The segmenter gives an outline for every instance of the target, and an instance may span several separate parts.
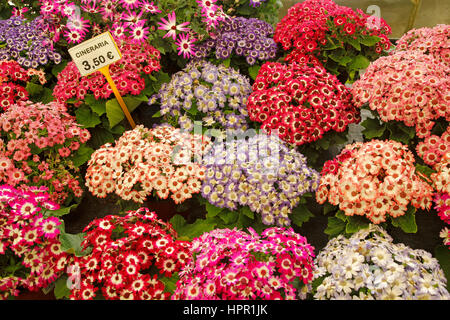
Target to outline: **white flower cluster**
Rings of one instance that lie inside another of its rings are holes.
[[[326,247],[319,253],[316,259],[317,268],[314,273],[314,279],[322,279],[319,286],[313,290],[310,284],[308,289],[315,299],[333,299],[395,300],[444,299],[449,300],[450,296],[446,288],[446,279],[437,261],[430,253],[423,250],[414,250],[403,244],[394,244],[391,237],[379,226],[372,225],[367,229],[361,230],[348,239],[342,235],[330,240]]]

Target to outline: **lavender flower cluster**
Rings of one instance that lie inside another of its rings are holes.
[[[241,206],[248,206],[251,211],[261,214],[262,222],[267,225],[290,226],[289,214],[299,203],[303,194],[307,192],[313,192],[317,189],[320,178],[319,173],[307,166],[305,156],[295,150],[290,148],[276,136],[271,136],[259,134],[248,139],[240,138],[219,144],[215,144],[208,155],[204,157],[203,163],[206,167],[206,176],[202,186],[202,196],[215,206],[235,211]]]
[[[221,65],[217,66],[204,60],[192,61],[182,70],[173,75],[171,81],[163,84],[159,92],[150,99],[149,104],[160,102],[161,114],[173,119],[180,125],[182,129],[190,131],[194,125],[194,121],[202,121],[202,126],[217,129],[233,130],[235,129],[246,130],[248,113],[246,106],[248,98],[252,90],[249,79],[233,69]]]
[[[230,19],[225,20],[217,30],[215,37],[206,40],[197,46],[196,57],[201,58],[207,57],[213,49],[215,49],[216,59],[228,59],[234,51],[236,55],[245,57],[248,64],[253,65],[259,60],[263,61],[275,58],[277,50],[277,46],[272,37],[274,30],[270,24],[264,21],[254,18],[235,17]]]
[[[41,25],[39,18],[29,22],[23,18],[18,16],[5,20],[0,20],[0,60],[15,60],[22,66],[26,68],[36,68],[40,65],[44,65],[51,61],[56,64],[60,63],[62,59],[61,55],[53,50],[51,40],[46,37]]]
[[[317,268],[313,275],[317,282],[322,279],[321,283],[313,293],[315,299],[332,299],[383,300],[450,299],[450,296],[446,288],[446,279],[438,262],[430,253],[423,250],[414,250],[401,243],[394,244],[392,239],[385,230],[378,226],[371,225],[366,229],[360,230],[348,239],[342,235],[332,239],[318,255],[316,261]],[[305,293],[312,288],[309,284],[305,289]]]

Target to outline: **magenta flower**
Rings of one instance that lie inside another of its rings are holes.
[[[178,25],[176,23],[176,18],[175,11],[174,11],[168,15],[168,20],[161,18],[162,23],[161,21],[157,23],[161,26],[157,29],[169,31],[162,37],[165,38],[171,36],[175,42],[176,39],[176,31],[180,31],[185,32],[189,31],[191,29],[185,27],[190,23],[188,22],[184,22]]]
[[[146,1],[141,1],[141,7],[143,11],[148,12],[152,14],[155,14],[163,12],[155,5],[153,1],[149,3],[149,2],[145,0]]]
[[[130,26],[129,27],[131,30],[131,36],[133,40],[134,43],[140,43],[146,40],[149,32],[149,28],[145,26],[145,21],[141,21],[137,23]]]
[[[133,9],[139,7],[141,4],[142,3],[138,0],[120,0],[121,5],[128,9]]]
[[[194,44],[197,39],[196,39],[192,37],[188,34],[183,33],[178,36],[177,42],[176,40],[175,44],[177,45],[178,55],[183,55],[184,58],[189,58],[195,54],[195,46]]]

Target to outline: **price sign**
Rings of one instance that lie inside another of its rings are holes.
[[[110,85],[117,100],[130,124],[133,129],[135,128],[135,123],[112,78],[109,71],[109,65],[121,59],[121,54],[110,32],[105,32],[68,50],[81,75],[85,76],[96,71],[100,71],[105,77]]]
[[[69,49],[69,53],[80,72],[82,76],[87,75],[113,63],[121,59],[121,54],[110,33],[111,32],[106,32]]]

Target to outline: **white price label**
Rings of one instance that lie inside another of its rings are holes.
[[[121,54],[110,32],[105,32],[78,45],[69,49],[68,51],[81,74],[83,76],[87,75],[113,63],[121,59]]]

